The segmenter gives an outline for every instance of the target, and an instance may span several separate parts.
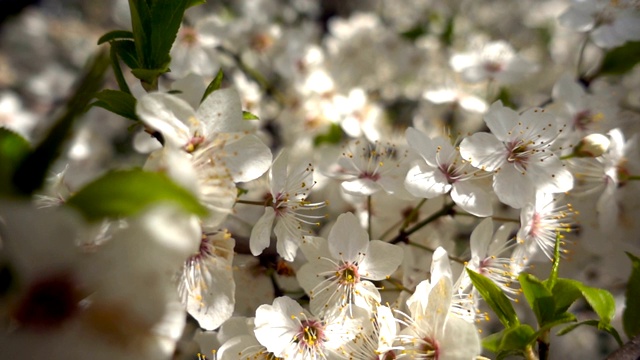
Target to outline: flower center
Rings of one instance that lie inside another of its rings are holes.
[[[314,320],[301,320],[301,326],[300,330],[296,336],[295,335],[294,341],[300,345],[304,350],[308,350],[320,347],[325,342],[324,325],[320,321]]]
[[[418,353],[422,355],[420,358],[429,359],[439,359],[439,343],[434,339],[429,337],[423,339],[418,349]]]
[[[360,276],[358,272],[358,268],[357,264],[353,263],[346,263],[342,265],[336,272],[336,276],[338,280],[341,285],[354,285],[360,281]]]

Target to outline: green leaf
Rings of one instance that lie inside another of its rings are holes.
[[[132,94],[125,79],[120,65],[120,61],[117,52],[116,48],[114,47],[112,42],[110,46],[110,51],[109,53],[112,67],[117,82],[120,89],[121,90],[129,94]]]
[[[453,44],[455,23],[455,17],[456,16],[452,15],[447,18],[447,19],[443,33],[440,36],[440,40],[443,44],[447,46],[451,46]]]
[[[188,212],[202,216],[206,215],[207,211],[199,202],[193,194],[176,184],[164,174],[160,173],[145,172],[139,169],[120,171],[112,171],[87,185],[71,197],[66,204],[79,209],[88,220],[93,221],[105,218],[115,218],[133,215],[152,204],[160,202],[172,202],[180,206]]]
[[[577,287],[573,281],[565,279],[557,279],[552,291],[556,307],[556,313],[561,313],[566,311],[576,300],[582,296],[581,290]]]
[[[536,338],[540,337],[544,332],[556,326],[570,322],[574,322],[578,320],[573,313],[565,312],[560,314],[556,314],[554,320],[550,321],[546,323],[537,330],[536,334]]]
[[[420,37],[424,35],[428,34],[428,24],[417,24],[417,25],[399,34],[402,38],[412,41],[414,41]]]
[[[0,127],[0,193],[10,193],[13,187],[12,182],[13,175],[20,162],[30,153],[31,149],[29,142],[20,135],[8,129]]]
[[[495,313],[502,324],[508,328],[514,327],[520,325],[519,319],[518,319],[510,300],[506,297],[501,289],[492,281],[484,276],[473,271],[467,268],[467,271],[473,284],[487,303]]]
[[[164,69],[168,68],[170,61],[170,57],[169,52],[177,36],[186,9],[191,0],[151,0],[150,10],[151,16],[151,33],[148,34],[150,41],[150,57],[147,61],[146,69]]]
[[[553,289],[557,280],[559,271],[559,265],[561,257],[560,254],[560,248],[562,236],[560,232],[556,232],[555,242],[554,247],[554,258],[551,270],[550,275],[546,283],[547,289]]]
[[[130,41],[122,40],[124,41],[115,41],[111,42],[111,46],[117,54],[122,61],[131,69],[140,68],[141,65],[138,59],[136,51],[136,47],[134,42]]]
[[[95,98],[99,99],[91,105],[101,107],[116,114],[135,121],[139,120],[135,111],[137,101],[132,95],[122,91],[106,89],[96,94]]]
[[[12,179],[16,189],[25,195],[30,195],[42,186],[48,173],[49,167],[60,154],[66,141],[71,135],[72,128],[77,118],[85,112],[90,101],[102,86],[104,74],[110,62],[106,51],[101,51],[91,62],[89,69],[81,79],[74,93],[66,104],[66,108],[62,115],[55,120],[51,129],[43,141],[29,154],[21,161]]]
[[[505,330],[499,346],[499,352],[506,351],[524,351],[527,345],[531,344],[536,338],[535,334],[535,330],[529,325],[523,324],[524,325],[519,325],[506,329]]]
[[[522,290],[528,303],[536,316],[538,322],[541,326],[548,322],[553,321],[556,308],[552,294],[538,278],[530,274],[525,273],[521,273],[518,279]]]
[[[623,344],[622,340],[617,331],[609,324],[602,324],[602,322],[594,319],[588,320],[576,323],[568,326],[558,331],[557,335],[562,336],[567,334],[572,331],[579,326],[586,325],[595,327],[602,331],[606,332],[613,336],[619,346],[622,346]]]
[[[504,336],[504,332],[508,329],[504,329],[500,331],[487,336],[482,339],[482,345],[485,349],[494,353],[498,353],[500,348],[500,344]]]
[[[206,2],[206,0],[190,0],[187,5],[187,9],[188,8],[199,5],[207,3]]]
[[[131,31],[121,30],[114,30],[107,33],[100,37],[98,41],[98,45],[103,44],[103,43],[115,40],[119,40],[123,39],[132,40],[134,39],[134,35]]]
[[[254,114],[251,113],[247,111],[243,111],[243,120],[259,120],[259,117]]]
[[[136,56],[139,67],[148,68],[148,58],[151,56],[149,44],[150,44],[149,38],[152,24],[151,12],[147,0],[129,0],[129,4],[132,24],[132,31],[134,35],[134,42],[137,56]],[[138,67],[129,66],[133,69]]]
[[[327,133],[322,134],[317,136],[314,140],[314,146],[316,147],[324,143],[329,144],[337,144],[341,142],[343,137],[343,133],[342,129],[339,124],[332,123]]]
[[[605,55],[603,59],[597,75],[618,75],[626,73],[632,69],[640,60],[640,41],[635,41],[633,42],[628,42],[622,46],[609,50]]]
[[[207,87],[204,93],[200,102],[201,103],[212,93],[215,91],[220,89],[221,87],[224,75],[222,69],[219,69],[219,70],[216,76]]]
[[[637,300],[640,299],[640,258],[637,257],[627,252],[626,254],[632,262],[632,271],[627,286],[625,296],[625,309],[623,313],[623,325],[625,333],[631,339],[640,333],[640,301]]]
[[[580,284],[580,289],[583,296],[599,317],[602,323],[609,324],[615,313],[615,301],[611,293],[606,290],[590,287]]]

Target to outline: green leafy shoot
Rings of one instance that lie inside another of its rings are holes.
[[[526,299],[537,318],[538,324],[543,325],[554,320],[555,308],[556,308],[552,293],[547,288],[541,281],[531,274],[521,273],[519,277],[519,280],[521,287]]]
[[[222,69],[219,69],[219,70],[215,77],[207,87],[204,93],[200,102],[201,103],[212,93],[217,90],[221,88],[224,75]]]
[[[502,324],[507,328],[515,327],[521,324],[510,301],[499,287],[488,278],[469,269],[466,269],[474,286],[494,312]]]
[[[140,169],[131,169],[133,170],[113,171],[108,173],[87,185],[71,197],[66,203],[79,210],[88,221],[95,221],[107,218],[118,218],[133,215],[153,204],[164,202],[170,202],[178,205],[188,212],[202,216],[207,215],[207,210],[200,203],[192,193],[175,183],[164,174],[160,173],[145,172]]]
[[[109,42],[116,40],[122,40],[124,39],[129,40],[133,40],[134,36],[132,32],[131,31],[123,30],[114,30],[107,33],[100,37],[97,44],[100,45],[104,43]]]
[[[623,315],[623,326],[626,334],[630,339],[640,334],[640,301],[637,300],[640,299],[640,258],[637,257],[629,253],[626,253],[632,263],[632,271],[627,286],[625,296],[626,299],[625,304],[625,309]]]
[[[66,104],[66,108],[62,115],[55,120],[51,129],[43,141],[21,161],[13,177],[13,185],[21,194],[30,195],[43,185],[51,165],[61,153],[65,143],[71,135],[73,125],[78,117],[85,112],[90,101],[102,86],[103,77],[110,62],[107,53],[103,51],[96,56],[90,64],[89,69],[81,79],[74,93]]]
[[[137,101],[132,95],[122,91],[106,89],[96,94],[97,101],[94,102],[90,105],[101,107],[121,116],[135,121],[139,120],[135,111]]]
[[[259,120],[259,117],[254,114],[251,113],[247,111],[243,111],[243,120]]]
[[[8,129],[0,127],[0,193],[10,193],[13,187],[12,182],[13,174],[20,163],[31,151],[31,147],[28,141],[18,134]]]
[[[622,46],[610,50],[605,54],[598,72],[598,75],[618,75],[626,73],[632,69],[640,60],[640,41],[631,41],[633,42],[628,42]]]
[[[316,147],[324,143],[329,144],[337,144],[341,142],[343,137],[343,132],[339,124],[332,123],[329,129],[326,133],[319,135],[314,139],[314,146]]]

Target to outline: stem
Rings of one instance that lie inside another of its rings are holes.
[[[524,356],[526,360],[539,360],[533,349],[531,345],[528,345],[525,349]]]
[[[367,195],[367,230],[369,237],[370,240],[372,236],[372,218],[371,220],[372,214],[372,207],[371,202],[372,204],[372,199],[371,195]]]
[[[263,206],[263,207],[268,205],[263,201],[257,201],[243,200],[237,199],[236,201],[236,205],[238,203],[243,204],[254,205]]]
[[[452,210],[456,203],[451,203],[446,205],[439,211],[433,214],[429,217],[420,222],[407,230],[402,229],[396,237],[389,242],[395,244],[402,242],[408,243],[408,236],[414,233],[419,230],[423,227],[443,216],[448,215],[452,215],[456,213]]]
[[[427,246],[408,240],[406,242],[408,245],[416,247],[430,252],[434,254],[435,250]],[[448,255],[449,260],[459,263],[463,265],[466,265],[467,261],[463,259]]]
[[[505,218],[506,217],[491,216],[490,218],[497,221],[506,222],[511,222],[518,223],[521,221],[517,219]],[[476,216],[469,213],[460,212],[456,211],[455,215],[458,216],[467,216],[474,217]]]
[[[640,180],[640,175],[632,175],[627,178],[629,180],[633,180],[637,181]]]
[[[396,287],[396,290],[410,292],[408,293],[412,294],[415,292],[403,286],[402,282],[400,280],[390,277],[384,280],[391,283]]]
[[[566,160],[576,157],[572,152],[571,154],[565,155],[560,157],[560,160]]]
[[[416,216],[421,206],[425,203],[427,199],[425,198],[420,201],[411,211],[407,216],[404,221],[400,229],[400,231],[402,231],[406,229],[413,220],[417,218]]]
[[[550,330],[548,329],[541,334],[537,341],[538,343],[538,347],[539,359],[542,360],[547,360],[549,355],[550,339]]]

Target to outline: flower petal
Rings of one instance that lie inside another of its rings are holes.
[[[364,278],[374,280],[381,280],[392,274],[401,264],[405,253],[401,247],[378,240],[372,240],[369,244],[365,259],[359,264],[359,274]]]
[[[273,222],[275,218],[275,210],[271,207],[265,207],[265,211],[263,215],[256,223],[253,228],[251,232],[250,239],[250,249],[253,255],[256,256],[260,255],[264,249],[268,247],[270,243],[270,238]]]
[[[367,233],[361,226],[359,221],[355,215],[349,212],[340,215],[331,230],[328,237],[329,250],[334,259],[352,262],[358,259],[360,254],[367,252],[367,248],[369,244],[369,238]]]

